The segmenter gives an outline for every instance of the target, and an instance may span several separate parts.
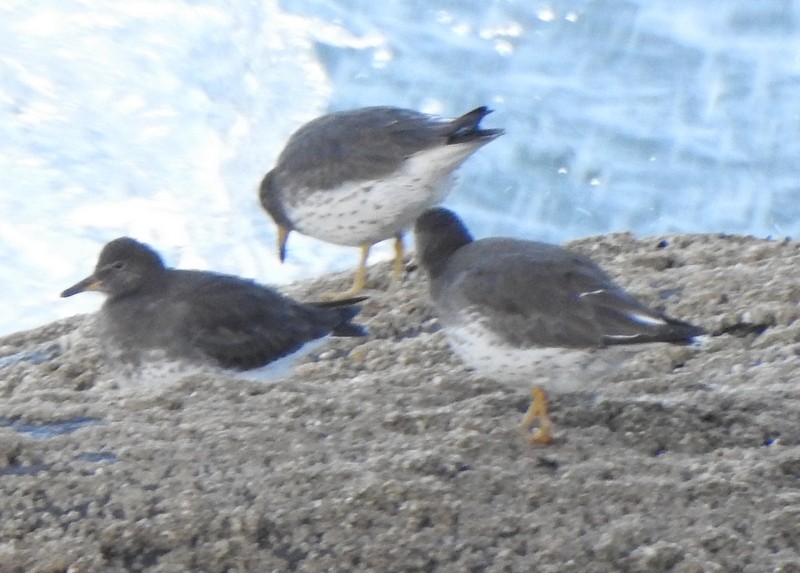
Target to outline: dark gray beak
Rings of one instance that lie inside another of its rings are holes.
[[[93,274],[65,290],[60,295],[62,298],[71,296],[86,291],[102,291],[103,287],[103,280],[97,279]]]

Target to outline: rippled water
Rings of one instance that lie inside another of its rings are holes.
[[[256,187],[291,131],[324,111],[388,103],[453,116],[484,103],[495,109],[485,125],[506,127],[507,135],[481,150],[462,167],[460,184],[447,203],[463,214],[476,235],[511,234],[554,241],[617,230],[630,230],[642,235],[679,231],[746,233],[761,236],[800,236],[800,110],[800,29],[797,2],[736,0],[460,1],[400,0],[376,3],[341,0],[76,1],[0,3],[0,118],[5,129],[0,145],[0,281],[5,299],[0,311],[0,333],[33,327],[57,317],[97,308],[98,296],[59,300],[58,293],[90,272],[101,245],[125,233],[155,245],[174,266],[217,269],[275,283],[354,265],[357,253],[293,235],[288,265],[276,262],[273,227],[256,202]]]

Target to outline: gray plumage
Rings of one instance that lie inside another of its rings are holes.
[[[503,133],[500,129],[482,130],[478,123],[491,111],[483,106],[453,120],[448,120],[407,109],[388,107],[368,107],[327,114],[306,123],[291,136],[269,176],[269,185],[262,185],[261,198],[270,214],[282,192],[295,191],[299,193],[333,189],[347,181],[365,181],[382,179],[391,175],[412,155],[434,147],[467,144],[471,152]]]
[[[416,222],[415,231],[418,259],[430,278],[431,296],[445,328],[482,330],[503,349],[553,349],[589,350],[654,342],[687,343],[704,331],[700,328],[648,308],[622,289],[597,265],[586,257],[555,245],[508,238],[488,238],[474,241],[455,213],[439,208],[426,211]]]
[[[350,322],[360,309],[349,300],[338,304],[314,305],[297,302],[269,288],[238,277],[208,272],[167,268],[153,249],[131,238],[123,237],[110,242],[103,248],[93,274],[62,293],[63,298],[87,290],[97,290],[108,296],[99,313],[100,335],[122,360],[137,361],[148,350],[162,351],[166,358],[202,362],[231,369],[246,370],[262,366],[297,350],[307,342],[331,334],[338,336],[363,336],[362,328]]]
[[[372,244],[401,235],[425,209],[439,203],[450,190],[453,172],[471,154],[503,133],[503,129],[481,129],[478,123],[491,111],[485,107],[479,107],[456,119],[445,119],[410,110],[391,107],[369,107],[327,114],[307,123],[291,136],[272,170],[265,175],[260,187],[260,201],[279,228],[279,257],[284,260],[286,238],[292,230],[332,243],[368,249]]]
[[[615,284],[601,268],[586,257],[554,245],[508,238],[488,238],[475,241],[456,215],[447,209],[435,208],[424,212],[415,223],[417,259],[429,276],[431,297],[450,345],[466,364],[482,375],[504,383],[532,385],[532,402],[519,427],[526,433],[538,423],[538,429],[528,437],[532,443],[549,444],[554,441],[544,388],[570,391],[580,389],[617,367],[644,343],[688,343],[703,333],[702,329],[648,308]]]

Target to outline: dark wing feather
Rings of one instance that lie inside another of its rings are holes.
[[[428,116],[409,110],[375,107],[347,112],[332,113],[313,120],[302,127],[291,137],[280,157],[275,172],[274,184],[283,187],[322,189],[332,188],[334,182],[376,179],[399,168],[400,164],[410,155],[435,144],[444,138]]]
[[[485,321],[488,327],[503,338],[506,343],[519,347],[536,345],[585,347],[602,345],[602,336],[592,318],[577,311],[576,299],[566,289],[552,288],[553,272],[559,272],[558,266],[550,262],[534,266],[519,266],[525,264],[525,259],[511,255],[506,255],[488,260],[480,266],[462,274],[443,292],[440,304],[455,313],[457,309],[466,309],[475,314],[472,318]]]
[[[182,288],[192,288],[191,307],[184,320],[185,334],[194,346],[225,368],[249,369],[261,366],[295,351],[307,342],[325,336],[341,326],[346,326],[351,316],[343,311],[358,312],[353,308],[339,309],[308,306],[283,296],[273,290],[236,277],[196,273],[195,280],[185,282]]]
[[[602,335],[604,344],[612,345],[657,342],[670,342],[677,343],[688,342],[694,337],[704,333],[703,329],[682,321],[667,316],[644,305],[616,284],[588,259],[585,264],[576,268],[570,277],[574,290],[579,293],[580,308],[589,309]]]
[[[481,106],[453,120],[447,127],[447,144],[459,144],[468,143],[472,141],[484,141],[493,139],[503,134],[504,129],[481,129],[479,125],[480,121],[492,111],[485,106]]]
[[[482,140],[488,141],[501,134],[503,130],[479,130],[478,121],[489,112],[486,108],[478,108],[455,120],[449,120],[406,109],[387,107],[370,107],[351,111],[332,113],[313,120],[302,127],[290,138],[278,161],[272,184],[280,188],[289,187],[319,189],[328,189],[342,181],[361,181],[378,179],[398,169],[407,158],[423,150],[439,145],[474,142],[478,146]]]
[[[487,323],[509,343],[516,346],[540,345],[547,346],[586,347],[647,342],[683,342],[702,332],[699,328],[667,317],[646,307],[620,288],[592,261],[561,248],[540,243],[502,240],[486,240],[473,243],[454,256],[450,287],[444,288],[440,296],[443,305],[448,308],[469,307],[480,314]]]

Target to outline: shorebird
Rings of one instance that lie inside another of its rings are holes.
[[[508,383],[533,383],[533,399],[521,425],[527,434],[538,422],[538,429],[530,438],[536,443],[548,443],[553,440],[543,384],[556,389],[576,388],[607,373],[644,343],[667,343],[688,344],[705,332],[700,327],[669,317],[645,306],[621,288],[596,264],[586,257],[555,245],[510,238],[487,238],[475,240],[457,216],[447,209],[437,208],[424,212],[415,223],[416,256],[430,279],[430,295],[449,343],[465,363],[482,376]],[[550,378],[543,382],[539,379],[544,368]]]
[[[131,238],[123,237],[110,242],[102,249],[94,273],[62,292],[61,297],[68,297],[84,291],[99,291],[107,296],[98,316],[99,335],[111,357],[119,362],[137,365],[152,359],[196,363],[236,370],[248,370],[260,367],[294,352],[308,342],[330,334],[336,336],[364,336],[365,330],[350,321],[359,311],[353,300],[339,303],[305,304],[291,299],[268,287],[234,276],[195,270],[179,270],[166,267],[158,253],[150,247]]]
[[[453,173],[462,162],[481,147],[503,134],[503,129],[481,129],[479,123],[491,110],[479,107],[455,119],[448,119],[394,107],[367,107],[324,115],[304,125],[291,136],[272,170],[267,173],[260,186],[260,202],[277,225],[278,253],[281,261],[285,260],[287,238],[292,230],[330,243],[361,247],[361,256],[352,287],[349,291],[336,296],[346,298],[362,292],[366,281],[366,262],[371,245],[390,238],[395,238],[394,280],[402,275],[404,250],[401,235],[424,210],[441,202],[453,186]]]

